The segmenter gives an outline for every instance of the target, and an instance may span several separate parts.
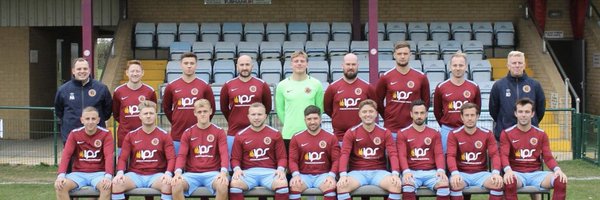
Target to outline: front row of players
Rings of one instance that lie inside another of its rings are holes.
[[[464,124],[449,135],[447,161],[445,162],[439,133],[425,125],[427,110],[424,102],[420,100],[413,101],[411,109],[412,124],[398,131],[397,142],[393,139],[391,131],[376,124],[377,106],[374,101],[364,100],[359,105],[359,116],[362,122],[347,131],[341,144],[334,135],[321,129],[321,110],[315,106],[308,106],[304,112],[307,129],[294,135],[290,143],[288,159],[281,134],[275,129],[265,124],[267,116],[265,107],[259,103],[251,104],[248,115],[251,125],[238,133],[234,139],[231,157],[231,166],[234,172],[230,182],[227,169],[229,165],[226,134],[223,130],[210,122],[211,104],[203,99],[194,103],[194,112],[198,122],[183,133],[179,154],[175,156],[172,140],[165,131],[156,126],[156,104],[147,100],[140,104],[141,127],[126,135],[118,162],[116,175],[113,179],[113,140],[109,131],[96,125],[99,120],[98,113],[92,106],[83,110],[81,121],[84,126],[71,132],[64,149],[55,186],[57,199],[69,199],[69,190],[91,185],[100,191],[100,198],[125,199],[124,192],[136,188],[152,188],[162,191],[161,199],[183,199],[200,187],[205,187],[216,195],[216,199],[243,199],[243,191],[261,186],[275,190],[275,199],[300,199],[302,192],[308,188],[318,188],[323,192],[325,200],[340,199],[351,199],[350,193],[363,185],[376,185],[389,192],[388,199],[416,199],[416,188],[424,186],[436,192],[437,199],[462,199],[462,190],[466,187],[484,187],[491,191],[488,199],[517,199],[516,189],[525,186],[536,186],[540,188],[554,188],[553,199],[565,199],[567,178],[557,165],[549,148],[548,136],[541,130],[531,125],[534,103],[528,99],[518,100],[514,114],[519,121],[516,125],[502,132],[499,152],[492,132],[477,127],[479,111],[475,104],[467,103],[461,107],[461,118]],[[73,173],[66,174],[67,162],[73,157]],[[541,171],[542,159],[553,172]],[[292,176],[288,186],[285,170],[288,166]],[[451,175],[449,180],[444,169],[446,164]],[[491,162],[492,173],[488,171],[488,158]],[[505,173],[503,178],[499,173],[502,169]],[[391,173],[386,169],[389,162]],[[340,176],[336,183],[338,172]]]

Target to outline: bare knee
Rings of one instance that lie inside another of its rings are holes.
[[[230,184],[230,187],[233,188],[239,188],[244,190],[247,189],[247,185],[242,181],[238,180],[232,180]]]
[[[273,189],[284,187],[287,187],[288,185],[287,180],[274,180],[272,184]]]

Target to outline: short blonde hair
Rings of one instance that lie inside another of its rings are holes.
[[[517,51],[511,51],[510,53],[509,51],[509,55],[508,53],[507,59],[513,57],[523,57],[521,58],[525,59],[525,56],[523,52]]]
[[[373,107],[376,111],[377,109],[377,103],[374,101],[370,99],[368,99],[361,101],[359,104],[359,110],[361,110],[364,106],[368,106],[366,105]]]
[[[82,111],[82,114],[88,112],[95,112],[99,114],[98,110],[94,107],[92,106],[87,106],[89,107],[85,107]]]
[[[292,54],[291,54],[290,58],[293,59],[297,57],[301,56],[305,59],[307,60],[308,58],[307,52],[306,54],[304,51],[300,50],[298,51],[296,51]]]
[[[145,100],[141,102],[140,103],[138,106],[139,110],[141,110],[145,108],[153,108],[156,112],[157,107],[157,104],[155,102],[147,100]]]
[[[466,54],[459,50],[460,51],[458,51],[454,54],[451,56],[450,61],[450,65],[454,64],[452,62],[453,57],[454,58],[463,58],[465,62],[465,63],[469,63],[468,62]]]
[[[210,103],[207,99],[200,99],[194,102],[194,109],[197,109],[202,107],[206,107],[210,109],[212,109],[212,107]]]

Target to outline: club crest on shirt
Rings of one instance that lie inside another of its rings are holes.
[[[94,142],[94,146],[98,148],[102,146],[102,141],[98,139],[97,138]]]
[[[249,91],[254,93],[254,91],[255,93],[257,89],[256,86],[252,85],[254,86],[250,86],[249,89]]]
[[[523,89],[523,92],[528,93],[531,91],[531,87],[528,85],[524,85],[522,89]]]
[[[88,94],[91,98],[92,97],[96,96],[97,92],[96,94],[96,90],[92,89],[91,88],[88,92]]]
[[[529,142],[530,142],[530,144],[535,146],[536,144],[537,146],[538,140],[538,139],[534,137],[535,138],[531,138]]]
[[[139,102],[142,102],[146,100],[146,97],[142,95],[141,94],[138,98]]]
[[[209,134],[206,139],[207,139],[208,142],[213,142],[214,140],[214,135],[213,134]]]
[[[483,143],[481,141],[477,140],[474,144],[477,149],[481,149],[483,145]]]
[[[306,94],[310,94],[312,90],[310,89],[312,88],[307,87],[306,86],[305,91]]]
[[[407,83],[407,87],[412,88],[414,88],[415,84],[413,81],[408,81]]]
[[[471,95],[470,91],[467,90],[463,92],[463,96],[466,98],[469,98]]]
[[[425,145],[430,145],[432,141],[433,140],[429,137],[426,137],[424,140]]]
[[[380,137],[376,137],[373,139],[373,143],[376,145],[380,145],[381,143],[382,142]]]
[[[322,139],[319,143],[319,147],[324,149],[325,148],[327,147],[327,142],[326,142],[323,140]]]
[[[156,146],[157,145],[159,144],[159,139],[157,138],[155,138],[151,140],[151,144]]]
[[[361,95],[362,93],[362,89],[360,88],[356,88],[354,92],[355,92],[356,95]]]
[[[269,145],[271,142],[272,141],[270,137],[265,137],[263,141],[265,143],[263,144]]]
[[[197,88],[193,88],[191,91],[192,96],[193,95],[197,95],[198,93],[198,89]]]

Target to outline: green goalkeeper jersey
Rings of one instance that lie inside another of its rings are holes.
[[[310,105],[314,105],[323,110],[323,101],[324,93],[321,82],[314,78],[309,76],[308,78],[302,81],[296,81],[289,78],[284,79],[277,85],[275,98],[277,115],[283,124],[282,133],[284,139],[290,139],[296,133],[306,129],[304,118],[304,109]]]

